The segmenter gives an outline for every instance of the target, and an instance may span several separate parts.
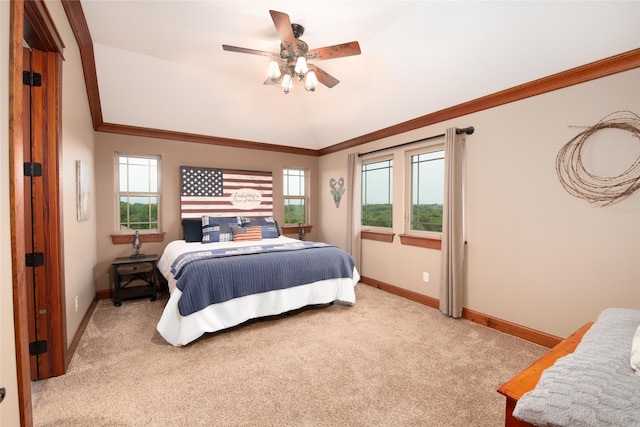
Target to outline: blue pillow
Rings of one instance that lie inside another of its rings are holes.
[[[184,219],[182,220],[184,240],[187,242],[202,242],[202,222],[201,217],[197,219]]]
[[[240,217],[240,220],[243,227],[249,227],[260,226],[262,230],[262,239],[271,238],[276,238],[280,236],[280,233],[278,225],[274,217],[256,218],[252,218]]]
[[[241,227],[241,224],[238,217],[217,217],[203,216],[201,221],[202,233],[202,243],[219,242],[232,242],[233,240],[232,227]]]

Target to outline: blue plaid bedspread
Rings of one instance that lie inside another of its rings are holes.
[[[203,309],[209,305],[226,301],[238,297],[301,285],[321,280],[352,277],[355,262],[349,254],[337,247],[323,243],[311,242],[297,242],[291,244],[263,245],[191,252],[180,255],[174,262],[171,270],[177,281],[176,286],[182,293],[178,305],[180,314],[185,316]]]

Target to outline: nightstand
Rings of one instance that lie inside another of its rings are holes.
[[[158,257],[154,254],[137,258],[127,257],[120,257],[115,259],[112,264],[114,285],[114,305],[120,307],[123,300],[133,299],[137,298],[150,297],[151,301],[155,301],[157,297],[157,289],[156,285],[157,277],[157,265]]]

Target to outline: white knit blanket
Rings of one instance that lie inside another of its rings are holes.
[[[516,418],[538,426],[617,426],[640,426],[640,376],[635,375],[630,363],[633,336],[640,323],[640,310],[617,308],[610,308],[603,311],[572,354],[559,358],[554,365],[544,371],[535,389],[525,394],[518,402],[513,413]]]

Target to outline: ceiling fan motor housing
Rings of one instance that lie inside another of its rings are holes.
[[[293,23],[291,24],[294,37],[297,39],[304,34],[304,30],[305,30],[303,26],[295,23]]]
[[[295,61],[297,57],[305,56],[308,51],[308,44],[302,40],[296,38],[295,45],[290,49],[286,48],[282,42],[280,48],[280,55],[282,60],[288,62]],[[293,55],[290,53],[293,52]]]

